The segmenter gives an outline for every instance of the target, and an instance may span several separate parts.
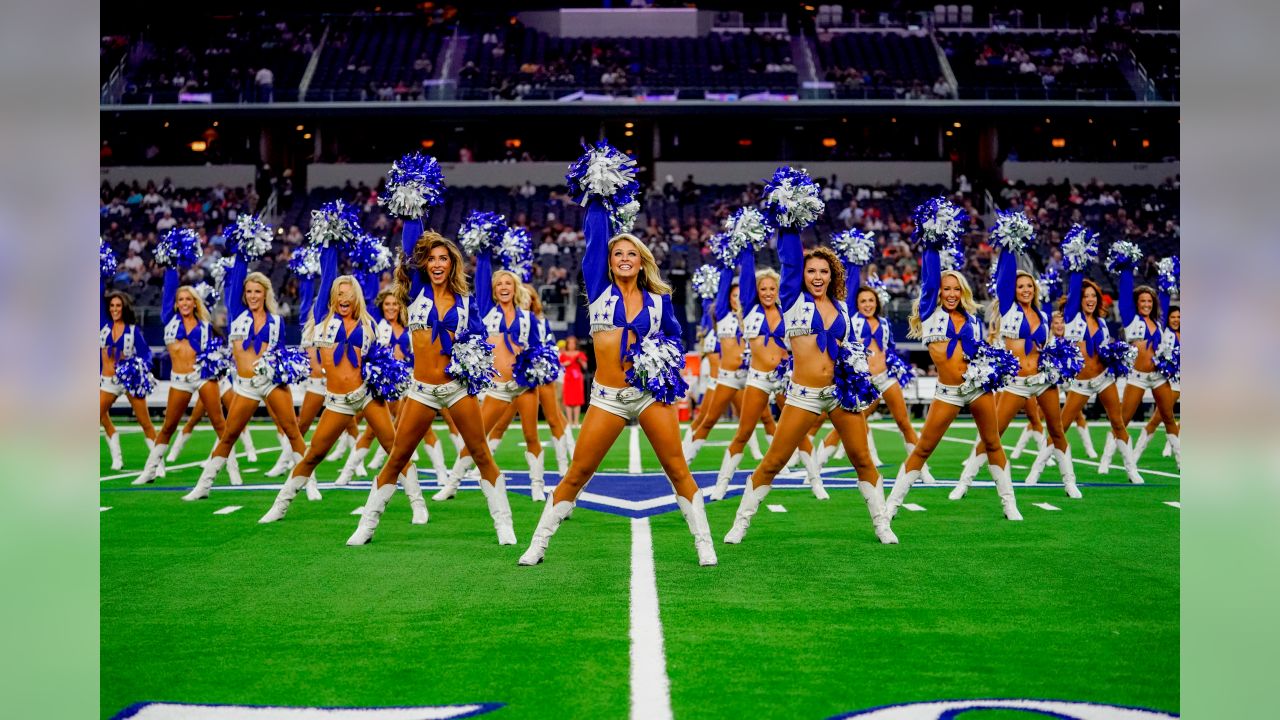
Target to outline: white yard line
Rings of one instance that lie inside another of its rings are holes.
[[[100,477],[100,482],[104,482],[112,480],[128,478],[135,478],[142,474],[142,470],[128,472]],[[169,464],[165,464],[166,472],[170,470],[186,469],[194,467],[203,466],[205,460],[197,461],[175,465]],[[261,448],[256,450],[259,455],[266,453],[277,452],[281,450],[281,445],[273,448]],[[247,458],[247,453],[239,452],[235,454],[237,458]],[[257,469],[246,469],[241,472],[255,472]]]
[[[632,555],[630,599],[630,719],[635,720],[670,720],[672,716],[670,700],[670,682],[667,674],[652,547],[651,525],[646,517],[631,520],[632,534]]]
[[[638,426],[633,425],[629,429],[630,433],[629,444],[629,472],[633,474],[639,474],[643,472],[643,467],[640,448],[640,442],[639,437],[640,431]]]

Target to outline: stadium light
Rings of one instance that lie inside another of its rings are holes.
[[[512,149],[519,149],[522,145],[522,140],[519,138],[510,138],[505,140],[505,147]]]
[[[165,121],[163,124],[164,129],[165,128],[169,128],[171,126],[170,125],[169,121]]]
[[[213,121],[212,124],[213,127],[217,127],[219,126],[219,122],[217,121]]]
[[[962,127],[962,126],[961,122],[957,121],[953,123],[953,127],[958,129]]]
[[[945,132],[945,136],[949,137],[953,137],[954,136],[954,132],[952,130],[948,130]]]
[[[753,144],[753,140],[749,138],[740,138],[736,143],[741,147],[749,147]]]
[[[1051,146],[1055,148],[1064,148],[1066,145],[1066,138],[1053,138],[1051,141]]]
[[[627,130],[624,132],[624,136],[628,137],[632,137],[635,133],[631,130]]]
[[[190,143],[189,145],[190,149],[194,152],[202,152],[206,151],[207,147],[207,143],[202,140],[198,140]]]
[[[1150,147],[1150,143],[1149,139],[1144,138],[1142,141],[1142,146],[1145,150],[1146,149]]]
[[[308,140],[312,139],[313,135],[310,133],[306,133],[303,135],[303,139]]]
[[[824,147],[831,148],[836,146],[837,142],[835,138],[828,137],[822,139],[822,144]]]
[[[304,125],[298,124],[295,129],[300,132],[304,130]]]
[[[627,122],[623,125],[626,129],[630,129],[634,128],[634,123],[632,122]]]
[[[434,146],[435,142],[433,139],[423,139],[420,144],[423,149],[430,149]]]

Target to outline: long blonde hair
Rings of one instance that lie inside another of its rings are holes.
[[[177,314],[177,299],[184,291],[194,299],[194,308],[193,313],[199,322],[204,323],[210,321],[210,314],[199,293],[195,292],[193,287],[188,285],[183,285],[178,288],[175,294],[174,310]]]
[[[1040,309],[1039,301],[1040,293],[1040,288],[1038,280],[1035,276],[1028,272],[1019,269],[1016,273],[1016,277],[1026,277],[1030,279],[1033,287],[1033,292],[1030,307],[1038,313]],[[1016,286],[1016,278],[1015,280],[1015,288]]]
[[[329,302],[329,311],[319,324],[322,327],[326,326],[333,317],[337,315],[337,307],[340,301],[339,295],[341,286],[345,284],[349,286],[352,296],[351,302],[353,311],[353,317],[364,327],[366,332],[372,332],[373,320],[367,310],[361,287],[357,279],[351,275],[343,275],[334,280],[330,289]]]
[[[636,247],[641,259],[641,268],[637,280],[637,285],[642,289],[654,294],[665,295],[671,295],[672,287],[662,280],[655,258],[647,246],[637,237],[629,233],[621,233],[611,238],[608,244],[608,253],[610,257],[613,248],[616,243],[623,240],[630,242]],[[608,265],[609,282],[614,282],[611,261]]]
[[[495,288],[499,279],[503,277],[509,277],[512,281],[514,285],[514,290],[512,300],[513,306],[519,309],[527,309],[527,298],[528,292],[525,288],[523,283],[518,275],[511,271],[506,269],[500,269],[493,272],[492,277],[491,286]],[[499,307],[498,301],[494,297],[494,306]]]
[[[775,269],[767,268],[758,269],[755,274],[756,290],[757,302],[759,302],[759,287],[761,282],[765,279],[772,279],[780,291],[780,282],[781,278],[779,273]],[[777,307],[777,298],[775,295],[775,307]]]
[[[938,297],[934,299],[940,304],[941,290],[941,281],[949,276],[956,279],[961,289],[960,307],[967,315],[976,316],[979,307],[974,298],[972,290],[964,276],[956,270],[943,270],[940,275]],[[919,302],[913,304],[909,321],[909,328],[908,337],[915,339],[923,338],[923,322],[919,315]]]
[[[245,285],[251,282],[258,284],[264,288],[265,292],[264,306],[267,311],[272,314],[278,314],[278,305],[271,280],[263,273],[256,271],[248,274],[245,280]],[[244,301],[242,292],[242,303]]]
[[[451,266],[445,285],[456,296],[469,296],[469,288],[464,273],[464,260],[460,250],[454,243],[433,230],[427,230],[419,239],[410,255],[402,258],[401,263],[397,265],[395,279],[402,293],[409,293],[412,283],[405,268],[405,264],[425,273],[429,252],[438,247],[445,247],[451,260]]]

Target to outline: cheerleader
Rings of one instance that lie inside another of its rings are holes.
[[[714,396],[718,383],[718,377],[721,359],[721,346],[715,330],[712,311],[714,299],[705,299],[701,306],[702,311],[699,322],[700,337],[698,347],[701,357],[700,368],[705,367],[707,372],[700,375],[702,394],[693,412],[691,421],[682,440],[682,450],[687,455],[687,450],[692,444],[694,435],[706,418],[706,410]]]
[[[170,440],[189,405],[193,395],[198,395],[210,409],[208,416],[216,434],[220,437],[224,431],[224,419],[220,403],[218,379],[226,373],[229,353],[213,331],[206,306],[191,286],[179,286],[179,270],[171,265],[165,271],[160,318],[164,324],[164,340],[171,364],[170,386],[164,420],[142,474],[132,484],[140,485],[152,482],[163,467]],[[242,484],[233,453],[227,464],[232,484]],[[199,246],[192,232],[191,239]]]
[[[407,215],[402,232],[404,255],[396,270],[396,283],[409,291],[408,323],[413,355],[413,375],[404,397],[393,447],[376,478],[356,529],[346,543],[352,547],[370,542],[400,477],[438,412],[447,409],[482,477],[480,487],[485,496],[500,546],[516,544],[505,480],[488,449],[480,406],[475,398],[491,381],[493,347],[483,340],[487,334],[481,318],[485,309],[470,296],[464,274],[464,260],[457,246],[434,231],[423,231],[421,216],[432,199],[419,199]],[[438,186],[413,180],[399,181],[397,174],[407,167],[423,167],[428,179],[441,177],[435,159],[413,153],[394,164],[388,185],[392,206],[408,192],[420,192],[438,202]],[[476,262],[475,281],[477,289],[491,287],[491,263],[488,253],[481,253]]]
[[[1069,230],[1062,247],[1064,258],[1070,273],[1067,292],[1062,308],[1066,325],[1064,337],[1078,345],[1083,357],[1083,368],[1067,385],[1066,401],[1062,414],[1063,425],[1073,424],[1081,415],[1086,402],[1095,397],[1104,410],[1111,425],[1108,443],[1119,450],[1129,481],[1139,485],[1144,482],[1129,443],[1130,437],[1123,418],[1123,410],[1115,384],[1116,379],[1129,371],[1123,354],[1114,353],[1109,330],[1102,311],[1102,291],[1098,284],[1084,277],[1086,270],[1097,255],[1097,235],[1078,225]]]
[[[1157,360],[1157,369],[1166,376],[1173,391],[1175,404],[1180,396],[1180,308],[1172,304],[1172,293],[1177,289],[1180,270],[1180,260],[1176,255],[1159,262],[1159,299],[1161,311],[1166,320]],[[1141,432],[1135,445],[1134,454],[1135,460],[1140,458],[1155,431],[1164,418],[1157,408]],[[1161,456],[1169,456],[1173,451],[1166,435],[1166,442]]]
[[[921,469],[961,409],[968,405],[989,462],[989,467],[1006,519],[1017,522],[1023,519],[1017,507],[1007,459],[999,439],[996,392],[1001,382],[1020,365],[1007,356],[1009,352],[983,344],[983,326],[975,314],[978,308],[969,285],[962,274],[955,270],[941,270],[940,251],[958,240],[967,218],[964,212],[942,198],[936,198],[917,209],[914,239],[923,244],[920,295],[909,319],[909,337],[920,339],[927,347],[938,374],[936,389],[917,445],[904,464],[905,474],[899,476],[888,502],[888,515],[894,517],[912,486],[921,477]],[[980,362],[975,375],[969,367]]]
[[[318,303],[313,315],[316,330],[314,337],[326,378],[325,406],[305,456],[296,463],[290,477],[283,485],[270,509],[258,522],[266,524],[283,519],[296,495],[313,477],[315,470],[340,435],[344,434],[351,418],[361,411],[383,447],[393,445],[395,433],[386,401],[365,379],[373,366],[384,372],[398,363],[389,351],[383,348],[385,355],[376,360],[373,352],[375,331],[372,318],[367,312],[360,284],[354,276],[344,275],[333,281],[330,289],[323,280],[318,296],[329,295],[329,302],[324,307]],[[410,466],[401,478],[413,511],[412,524],[426,524],[429,516],[414,466]]]
[[[570,169],[571,191],[585,205],[584,230],[586,245],[582,261],[597,369],[590,393],[591,400],[570,466],[546,504],[527,551],[518,559],[521,566],[541,563],[551,536],[572,510],[578,496],[627,424],[636,419],[644,432],[675,491],[677,502],[692,535],[700,566],[716,565],[717,561],[702,495],[681,453],[679,425],[674,402],[688,390],[679,372],[685,359],[678,339],[683,331],[675,317],[669,286],[660,277],[655,259],[643,242],[626,232],[611,235],[612,214],[630,208],[630,194],[638,190],[630,160],[603,141]],[[593,178],[589,191],[580,186],[582,177]],[[623,228],[630,224],[624,219],[617,221]]]
[[[1112,248],[1113,259],[1118,253],[1128,257],[1122,262],[1112,262],[1113,269],[1118,275],[1118,303],[1125,341],[1138,350],[1128,377],[1122,401],[1122,416],[1126,427],[1135,415],[1147,390],[1151,391],[1156,404],[1155,412],[1161,416],[1173,455],[1180,468],[1180,426],[1174,415],[1175,394],[1167,376],[1158,369],[1157,362],[1164,331],[1160,321],[1160,307],[1156,291],[1148,286],[1133,287],[1133,267],[1141,252],[1129,242],[1121,241]],[[1123,456],[1125,448],[1117,445]]]
[[[125,394],[150,448],[156,435],[146,403],[146,396],[154,386],[154,379],[150,376],[151,351],[138,325],[132,299],[128,294],[114,290],[104,293],[101,307],[99,340],[100,356],[100,421],[104,429],[112,463],[111,470],[119,470],[124,467],[119,434],[109,419],[109,409],[121,394]]]
[[[708,399],[704,399],[699,423],[688,444],[682,446],[686,463],[691,463],[725,410],[730,407],[734,398],[746,386],[747,368],[743,367],[744,353],[744,344],[740,318],[741,307],[736,289],[740,285],[733,277],[732,265],[718,268],[718,289],[712,308],[711,317],[719,358],[715,388]]]
[[[259,257],[270,247],[271,230],[255,219],[242,215],[236,232],[231,235],[231,244],[236,256],[224,279],[225,301],[230,322],[229,339],[236,376],[233,387],[234,394],[219,441],[192,490],[181,498],[187,502],[208,498],[215,479],[227,463],[236,441],[243,433],[261,403],[266,403],[276,420],[284,425],[289,444],[282,452],[293,452],[295,465],[307,448],[296,424],[292,395],[287,384],[290,367],[281,371],[271,366],[286,357],[283,320],[279,314],[272,284],[267,276],[259,272],[248,273],[247,259]]]
[[[509,409],[519,413],[526,447],[525,458],[529,465],[532,498],[536,502],[545,501],[543,466],[540,442],[537,431],[537,393],[531,391],[524,378],[516,376],[517,359],[526,351],[541,346],[540,326],[530,312],[517,306],[523,286],[520,277],[510,270],[500,269],[492,273],[491,292],[483,292],[478,285],[475,304],[478,313],[482,313],[488,342],[494,345],[493,355],[496,384],[490,389],[480,408],[484,427],[493,430]],[[441,501],[454,498],[464,475],[474,462],[467,448],[463,448],[442,489],[433,496],[432,500]],[[502,436],[487,434],[489,451],[495,450]],[[487,260],[487,251],[481,251],[481,259]],[[481,274],[477,270],[477,284]]]
[[[779,229],[777,248],[781,263],[780,302],[784,326],[794,360],[792,376],[773,440],[760,464],[748,479],[732,527],[723,540],[727,544],[741,543],[759,506],[771,490],[773,480],[807,436],[814,424],[824,412],[839,433],[858,476],[858,488],[866,503],[877,539],[884,544],[897,544],[886,510],[881,479],[866,447],[867,426],[861,413],[876,394],[864,366],[857,368],[866,359],[861,347],[849,334],[851,325],[844,299],[846,289],[843,265],[831,248],[819,247],[805,252],[799,239],[802,228],[812,223],[823,206],[816,196],[817,188],[804,172],[780,167],[765,190],[767,205],[775,215]]]
[[[1161,343],[1163,348],[1166,342],[1180,349],[1180,307],[1171,305],[1166,315],[1166,325]],[[1141,432],[1134,449],[1135,459],[1140,458],[1151,438],[1160,424],[1164,421],[1163,415],[1157,408]],[[1174,403],[1180,398],[1180,379],[1169,378],[1169,383],[1174,395]],[[1172,449],[1167,441],[1161,456],[1170,456]]]

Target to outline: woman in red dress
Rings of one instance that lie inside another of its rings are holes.
[[[575,336],[570,335],[566,339],[566,349],[560,353],[560,363],[565,367],[563,398],[569,421],[571,427],[580,427],[580,409],[585,400],[584,383],[584,371],[587,366],[587,360],[585,354],[578,349],[578,342]]]

